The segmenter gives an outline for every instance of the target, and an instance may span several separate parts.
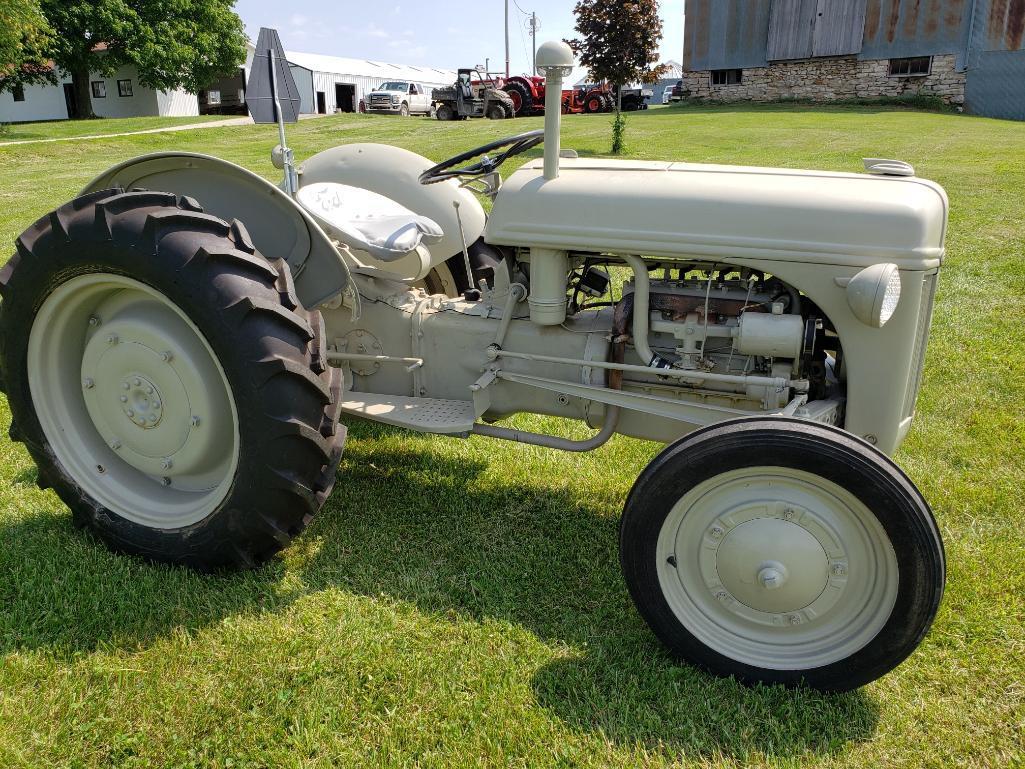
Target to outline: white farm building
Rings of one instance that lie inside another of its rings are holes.
[[[326,114],[356,111],[365,94],[387,81],[405,80],[422,84],[429,94],[433,88],[452,85],[457,77],[455,71],[298,52],[286,52],[301,96],[301,113],[306,114]],[[123,66],[113,77],[103,77],[94,73],[91,79],[91,104],[99,117],[190,116],[208,113],[243,113],[245,90],[252,64],[254,46],[250,45],[245,65],[236,74],[223,78],[196,94],[185,91],[158,91],[140,86],[135,66]],[[0,123],[57,120],[77,117],[78,112],[70,77],[63,77],[54,85],[37,85],[0,93]]]
[[[337,111],[348,112],[356,111],[360,102],[365,95],[387,81],[410,81],[424,85],[429,96],[433,89],[452,85],[456,79],[456,71],[349,58],[285,51],[302,98],[301,109],[303,113],[331,114]]]

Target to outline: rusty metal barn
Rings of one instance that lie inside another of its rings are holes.
[[[800,98],[819,100],[918,97],[938,99],[977,114],[1025,120],[1025,0],[687,0],[683,80],[691,98],[725,101]]]

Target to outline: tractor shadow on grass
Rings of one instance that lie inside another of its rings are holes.
[[[618,556],[618,518],[629,485],[601,482],[601,476],[628,477],[648,461],[648,450],[625,449],[615,442],[587,456],[546,453],[541,461],[552,464],[541,478],[526,476],[517,466],[537,467],[539,450],[475,438],[453,450],[470,458],[451,457],[437,440],[354,422],[339,485],[313,532],[320,548],[301,571],[305,585],[339,586],[369,596],[387,595],[414,603],[421,612],[478,621],[496,619],[527,628],[545,642],[570,650],[537,669],[531,682],[537,704],[575,730],[618,743],[673,755],[728,756],[831,754],[874,735],[879,706],[862,691],[836,696],[775,686],[751,688],[706,674],[671,659],[637,613],[621,577]],[[477,459],[488,445],[488,462]]]
[[[647,453],[616,442],[586,457],[571,457],[505,444],[490,444],[485,456],[482,438],[454,445],[365,423],[355,423],[333,496],[308,531],[284,555],[255,572],[210,577],[110,554],[95,538],[72,529],[69,514],[50,496],[30,491],[31,478],[21,473],[13,482],[26,485],[26,502],[35,511],[0,531],[0,653],[39,648],[60,659],[95,650],[134,649],[156,643],[175,631],[193,631],[216,625],[225,618],[287,612],[296,599],[335,589],[376,599],[383,595],[407,602],[434,619],[472,622],[495,619],[521,626],[560,651],[533,673],[531,684],[537,705],[575,731],[673,756],[792,756],[835,753],[849,743],[871,738],[878,718],[877,703],[861,692],[836,697],[774,687],[750,689],[672,661],[636,613],[620,576],[617,549],[618,514],[628,488],[604,477],[628,477],[646,462]]]

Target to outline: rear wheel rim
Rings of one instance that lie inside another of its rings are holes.
[[[205,337],[179,307],[161,292],[136,280],[110,273],[95,273],[73,277],[53,291],[38,310],[29,335],[27,369],[30,390],[42,431],[65,472],[93,499],[121,517],[149,528],[174,529],[198,523],[214,511],[230,491],[238,466],[240,440],[237,410],[228,379]]]
[[[785,670],[817,668],[849,657],[872,641],[887,623],[898,594],[898,565],[892,545],[879,521],[855,495],[812,473],[781,467],[755,467],[726,472],[696,485],[674,505],[660,529],[656,552],[658,577],[664,598],[679,622],[703,644],[736,661],[759,668]]]

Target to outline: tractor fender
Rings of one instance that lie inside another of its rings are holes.
[[[471,246],[484,234],[487,216],[475,195],[453,180],[429,185],[420,185],[418,178],[422,172],[434,166],[435,162],[408,150],[384,144],[357,143],[338,146],[321,152],[307,159],[298,169],[300,186],[323,182],[335,182],[370,190],[390,198],[416,213],[433,219],[443,230],[445,236],[437,243],[431,245],[432,263],[438,264],[462,253],[463,245],[459,226],[461,222],[466,245]]]
[[[116,187],[127,189],[140,188],[169,192],[194,198],[205,211],[228,221],[237,219],[243,223],[258,251],[268,258],[283,258],[290,267],[298,297],[305,307],[312,308],[340,294],[351,284],[351,277],[347,266],[336,248],[314,219],[281,189],[241,166],[209,155],[178,152],[167,152],[141,156],[112,167],[89,183],[81,194]]]

